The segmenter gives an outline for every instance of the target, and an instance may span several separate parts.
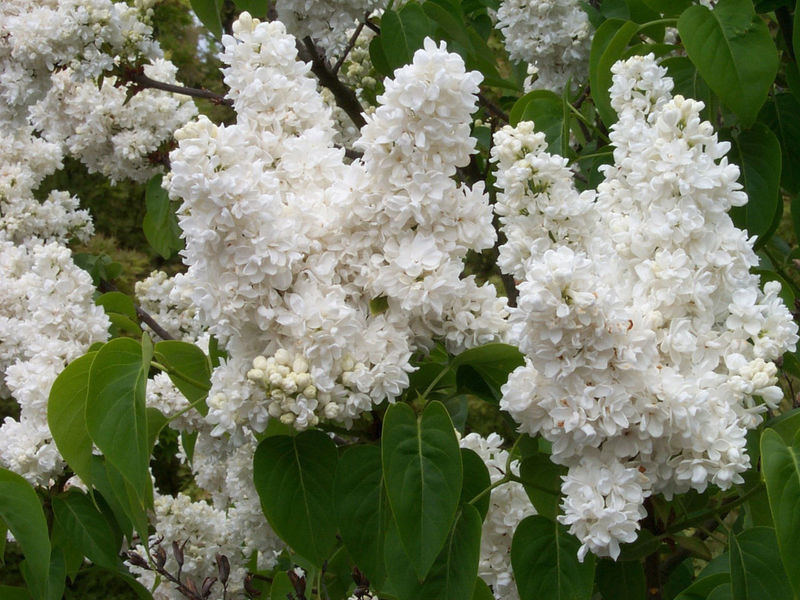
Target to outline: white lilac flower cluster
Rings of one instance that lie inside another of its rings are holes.
[[[155,321],[168,333],[174,338],[194,343],[203,336],[204,329],[197,317],[197,310],[191,301],[191,291],[188,286],[184,275],[180,273],[172,277],[161,271],[153,271],[148,277],[135,283],[135,296],[142,309],[152,316]]]
[[[104,78],[99,87],[95,80],[78,80],[68,68],[52,75],[50,89],[44,99],[29,109],[30,121],[46,140],[59,145],[68,154],[80,159],[90,171],[102,173],[112,180],[131,179],[142,183],[160,171],[160,166],[150,158],[164,142],[170,139],[174,131],[197,114],[196,106],[188,98],[152,89],[141,90],[129,98],[127,87],[118,85],[117,79],[111,76]],[[144,74],[154,80],[177,85],[175,65],[161,58],[156,58],[143,66]]]
[[[535,89],[546,89],[561,93],[569,81],[584,80],[588,72],[588,60],[593,32],[586,13],[577,0],[503,0],[498,8],[496,27],[503,32],[505,46],[511,59],[527,62],[529,76],[525,83],[526,92]]]
[[[300,39],[309,37],[321,47],[329,57],[337,56],[345,47],[355,24],[377,9],[383,8],[386,4],[385,0],[277,0],[275,7],[278,18],[285,25],[288,32]]]
[[[518,600],[519,596],[511,564],[511,545],[514,532],[523,518],[537,514],[522,485],[517,482],[508,482],[499,486],[491,491],[490,504],[482,529],[480,558],[478,574],[492,589],[494,596],[497,600]],[[487,466],[492,485],[505,476],[507,467],[515,475],[519,476],[519,460],[514,460],[509,463],[509,453],[501,447],[504,439],[494,432],[485,438],[476,433],[471,433],[460,439],[460,447],[472,450],[477,453]]]
[[[378,92],[378,81],[374,78],[377,74],[373,67],[369,53],[369,46],[371,41],[376,36],[372,30],[364,28],[359,34],[353,46],[342,65],[338,73],[338,77],[343,84],[354,91],[359,102],[365,113],[370,114],[375,110],[374,99]],[[337,134],[334,138],[335,143],[350,148],[359,137],[360,133],[350,117],[336,102],[332,92],[321,86],[319,90],[326,105],[330,107],[332,117]],[[355,33],[354,29],[347,31],[347,37],[351,38]]]
[[[116,87],[116,78],[99,79],[115,67],[125,64],[143,65],[146,73],[153,78],[175,84],[175,66],[161,58],[161,50],[152,37],[148,11],[111,0],[47,0],[33,4],[28,0],[7,0],[0,7],[0,130],[6,135],[19,130],[52,143],[47,152],[54,152],[56,169],[66,153],[85,163],[89,170],[100,172],[113,180],[127,178],[144,181],[158,170],[146,158],[168,139],[174,130],[196,114],[193,103],[185,98],[149,89],[126,102],[126,87]]]
[[[178,564],[171,548],[174,541],[182,549],[183,559],[181,570],[182,577],[190,578],[197,582],[204,581],[206,577],[218,577],[216,555],[227,556],[230,566],[230,573],[227,585],[227,597],[235,598],[244,597],[244,579],[247,573],[247,562],[249,555],[243,554],[244,548],[241,543],[241,531],[231,527],[232,521],[224,511],[202,501],[192,501],[189,496],[179,493],[176,497],[156,494],[154,504],[157,527],[156,533],[150,537],[150,547],[159,544],[166,550],[165,570],[174,574],[178,572]],[[163,581],[155,572],[130,564],[129,568],[141,584],[152,590],[154,600],[179,600],[185,598],[171,583]],[[141,556],[145,555],[144,545],[137,545],[135,551]],[[221,590],[221,584],[217,583],[214,589]]]
[[[710,483],[724,489],[743,480],[740,474],[751,465],[745,449],[745,433],[760,422],[762,413],[781,399],[774,361],[797,343],[797,328],[778,295],[781,286],[771,281],[760,291],[758,277],[749,271],[758,262],[746,233],[734,226],[726,211],[748,201],[737,180],[740,171],[725,158],[730,144],[718,141],[711,124],[700,120],[702,103],[669,94],[673,83],[651,55],[615,64],[611,97],[620,120],[613,127],[614,164],[606,167],[598,191],[576,192],[566,159],[548,154],[544,136],[527,123],[497,132],[493,154],[501,193],[496,206],[509,242],[500,250],[500,267],[519,281],[519,304],[511,316],[511,338],[526,355],[526,364],[513,372],[505,386],[501,406],[530,434],[540,434],[552,443],[552,460],[570,468],[563,484],[562,522],[581,540],[580,558],[588,551],[617,558],[620,543],[635,540],[645,498],[656,492],[669,496],[693,489],[703,492]]]
[[[0,122],[0,133],[4,133],[4,142],[0,150],[0,231],[5,239],[20,243],[32,237],[55,241],[66,242],[73,237],[85,241],[93,234],[93,228],[88,211],[78,209],[78,199],[64,191],[52,191],[42,203],[34,197],[34,192],[46,176],[51,174],[61,167],[62,153],[58,145],[50,143],[34,135],[33,128],[27,125],[6,127]]]
[[[280,418],[302,430],[323,417],[348,424],[379,401],[395,398],[407,387],[410,355],[440,337],[454,352],[497,339],[505,332],[505,300],[497,298],[492,286],[478,286],[472,277],[460,278],[466,250],[488,248],[494,243],[490,206],[482,185],[471,189],[452,181],[457,167],[466,165],[476,142],[468,134],[480,74],[465,72],[462,59],[428,40],[411,65],[398,70],[356,144],[365,151],[363,159],[347,165],[341,149],[334,148],[332,121],[306,65],[296,60],[295,42],[280,22],[260,23],[244,13],[234,25],[234,37],[224,36],[225,79],[237,114],[237,124],[217,126],[202,116],[175,133],[180,145],[171,155],[172,170],[164,182],[172,197],[183,200],[178,216],[186,239],[187,280],[200,318],[228,350],[229,358],[212,375],[208,417],[216,436],[226,432],[247,438],[247,431],[263,431],[269,418]]]
[[[70,250],[55,241],[46,243],[33,237],[23,245],[0,239],[0,324],[0,395],[7,398],[11,395],[19,403],[20,415],[18,421],[8,416],[0,428],[0,464],[23,476],[33,484],[46,485],[64,466],[52,439],[47,422],[47,402],[51,385],[67,363],[83,354],[91,344],[107,338],[109,322],[102,308],[93,304],[94,289],[90,276],[72,262]]]

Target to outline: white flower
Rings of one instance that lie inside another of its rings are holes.
[[[669,94],[673,84],[652,56],[632,58],[613,66],[612,104],[620,116],[610,135],[615,161],[603,168],[604,179],[595,192],[576,193],[562,159],[547,154],[543,138],[530,123],[498,132],[492,159],[498,163],[498,210],[509,243],[500,249],[500,268],[520,280],[518,306],[511,314],[511,337],[526,355],[526,363],[509,376],[500,405],[530,434],[540,434],[552,443],[552,459],[570,469],[562,487],[564,515],[560,518],[582,542],[580,558],[589,551],[602,556],[618,556],[620,543],[635,540],[644,499],[653,492],[669,496],[693,489],[702,492],[711,483],[724,489],[743,481],[741,475],[751,464],[744,447],[747,430],[757,426],[765,409],[781,401],[772,361],[797,344],[797,326],[778,296],[780,284],[770,282],[760,291],[757,277],[748,271],[758,263],[746,234],[736,229],[725,211],[746,201],[737,181],[738,169],[726,162],[727,143],[719,142],[710,124],[699,120],[702,103]]]

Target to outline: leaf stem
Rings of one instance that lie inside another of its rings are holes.
[[[635,33],[639,33],[648,28],[659,25],[672,26],[677,26],[678,19],[674,17],[670,18],[665,18],[652,21],[642,24],[639,26]]]
[[[658,537],[666,537],[702,522],[709,518],[714,518],[721,513],[734,509],[747,501],[752,497],[765,489],[765,484],[760,482],[742,495],[723,502],[719,506],[700,511],[680,522],[674,524],[667,529]]]
[[[178,371],[177,371],[154,360],[150,364],[154,367],[189,384],[202,389],[209,389],[208,384],[194,379]]]

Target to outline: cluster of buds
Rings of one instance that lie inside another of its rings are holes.
[[[291,425],[301,429],[316,425],[320,419],[314,412],[319,406],[326,403],[314,385],[307,360],[301,354],[294,354],[284,349],[279,349],[274,355],[268,358],[260,355],[253,360],[253,368],[246,374],[249,380],[264,386],[269,401],[268,412],[271,417],[280,419],[284,424]],[[330,418],[335,415],[334,411],[330,416],[323,408],[323,413]],[[335,404],[331,404],[332,408],[337,408]]]
[[[181,545],[176,541],[172,541],[172,553],[178,567],[176,573],[169,572],[166,567],[167,559],[167,554],[163,547],[158,543],[152,553],[152,562],[148,562],[145,558],[135,551],[126,552],[126,561],[136,567],[155,572],[160,576],[176,585],[176,590],[190,600],[206,600],[210,598],[213,586],[218,580],[223,588],[222,599],[227,598],[227,591],[230,572],[230,564],[226,555],[216,554],[217,576],[207,576],[199,587],[192,578],[182,573],[184,562],[184,548],[189,538]]]
[[[340,373],[334,385],[338,390],[332,392],[320,390],[315,384],[308,361],[302,354],[291,352],[285,349],[279,349],[273,356],[267,357],[260,355],[253,359],[253,368],[248,371],[247,376],[249,380],[264,388],[268,401],[268,412],[270,417],[279,419],[283,424],[292,425],[300,431],[317,425],[321,418],[335,420],[340,414],[342,406],[333,399],[342,392],[342,388],[355,389],[354,376],[367,367],[362,363],[358,363],[350,356],[344,357],[338,365]]]

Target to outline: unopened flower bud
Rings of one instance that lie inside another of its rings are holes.
[[[296,373],[307,373],[309,365],[305,358],[301,356],[297,356],[294,360],[292,366],[292,370]]]
[[[210,594],[212,585],[217,581],[217,577],[206,577],[203,582],[201,589],[201,594],[202,598],[207,598]]]
[[[274,357],[276,362],[280,365],[291,365],[292,359],[290,353],[285,349],[281,348],[275,353]]]
[[[172,549],[175,560],[179,567],[182,567],[184,563],[184,558],[183,547],[176,542],[178,541],[172,541]]]
[[[227,556],[220,554],[216,554],[215,559],[218,567],[219,579],[224,585],[228,580],[230,572],[230,564]]]
[[[257,356],[253,361],[253,368],[265,371],[268,369],[269,365],[268,360],[263,356]]]
[[[246,377],[252,381],[261,381],[264,377],[265,374],[263,370],[254,368],[249,370]]]
[[[285,413],[280,416],[280,420],[283,424],[287,425],[290,425],[294,423],[296,416],[292,413]]]

